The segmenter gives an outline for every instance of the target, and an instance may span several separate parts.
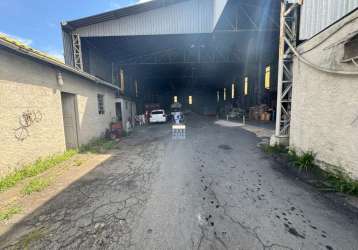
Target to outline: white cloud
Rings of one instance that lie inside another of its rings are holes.
[[[20,37],[15,35],[11,35],[0,31],[0,35],[1,34],[8,37],[16,40],[28,46],[30,46],[33,42],[33,40],[31,39]]]
[[[48,49],[44,51],[46,54],[59,60],[62,62],[64,62],[64,57],[63,52],[62,50],[54,49]]]
[[[109,6],[110,4],[110,9],[118,9],[124,6],[122,5],[124,4],[121,4],[115,1],[110,1]]]

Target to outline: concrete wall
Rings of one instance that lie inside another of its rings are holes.
[[[0,49],[0,137],[2,142],[0,146],[0,175],[4,175],[8,171],[34,161],[38,158],[65,151],[65,142],[61,98],[61,91],[76,94],[78,123],[78,134],[79,144],[86,144],[93,138],[99,136],[104,133],[115,114],[115,93],[113,89],[98,84],[69,72],[62,72],[64,86],[59,86],[57,80],[57,69],[38,61],[18,55],[8,50]],[[20,120],[24,112],[31,110],[36,112],[41,119],[34,122],[27,128],[28,134],[21,129],[15,130],[21,127]],[[105,114],[101,116],[98,112],[97,94],[104,94]],[[23,132],[21,140],[15,137]]]
[[[122,125],[124,130],[128,132],[127,123],[128,120],[130,120],[133,126],[135,123],[135,115],[137,114],[137,110],[136,103],[127,99],[121,97],[116,99],[116,102],[120,102],[121,103],[122,117]]]
[[[304,64],[295,57],[294,64],[294,72],[292,106],[292,116],[290,136],[290,146],[301,151],[307,151],[311,150],[317,154],[317,160],[323,166],[333,165],[343,168],[355,178],[358,178],[358,76],[353,76],[325,73],[312,68]],[[352,71],[358,72],[358,68],[352,63],[342,63],[341,60],[343,56],[344,48],[342,42],[351,33],[358,30],[358,10],[354,14],[348,17],[299,47],[299,51],[303,57],[317,65],[335,70]]]

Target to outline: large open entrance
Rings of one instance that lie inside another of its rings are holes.
[[[81,38],[83,65],[83,69],[88,72],[120,86],[121,90],[118,95],[124,95],[135,99],[137,104],[137,113],[142,113],[146,104],[157,104],[167,110],[173,102],[177,101],[183,104],[184,108],[206,115],[221,115],[225,116],[234,108],[239,108],[247,113],[251,107],[265,104],[270,111],[274,113],[276,98],[277,62],[278,52],[279,22],[279,1],[248,0],[232,1],[227,2],[216,22],[212,32],[191,32],[190,22],[184,24],[174,20],[169,26],[166,32],[156,31],[163,29],[163,23],[155,22],[156,17],[165,14],[157,12],[150,18],[143,16],[141,26],[149,25],[143,21],[145,19],[153,22],[148,31],[133,25],[133,31],[122,31],[129,29],[132,25],[129,21],[124,23],[118,22],[119,28],[112,23],[106,22],[83,28],[79,33],[86,34]],[[208,2],[209,7],[212,1],[201,1],[193,0],[174,5],[182,12],[183,19],[186,10],[180,10],[181,6],[192,3],[192,7]],[[193,24],[205,26],[206,18],[195,14]],[[80,26],[88,20],[83,19],[70,24]],[[96,19],[109,19],[109,15],[94,17],[95,22],[100,22]],[[163,12],[174,11],[163,7]],[[120,15],[120,11],[110,15]],[[162,21],[172,22],[170,18]],[[125,35],[113,35],[121,32]],[[191,29],[204,30],[199,27]],[[146,6],[152,7],[148,4],[136,7]],[[177,30],[186,30],[178,33]],[[255,120],[261,117],[256,115]]]

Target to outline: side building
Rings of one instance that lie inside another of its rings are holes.
[[[302,152],[311,151],[316,154],[316,161],[324,168],[339,168],[358,180],[358,8],[346,16],[321,32],[303,43],[297,49],[299,56],[294,57],[293,76],[292,107],[290,137],[290,147]]]
[[[115,100],[115,91],[119,88],[109,83],[84,72],[78,71],[46,55],[32,49],[6,37],[1,36],[0,41],[0,135],[1,141],[0,150],[1,154],[0,161],[0,177],[12,170],[34,161],[39,158],[63,152],[67,149],[75,148],[88,143],[91,139],[102,136],[112,121],[116,119]]]

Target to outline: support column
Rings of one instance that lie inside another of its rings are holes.
[[[273,145],[288,145],[291,115],[292,80],[292,71],[293,53],[289,45],[296,46],[297,40],[297,27],[299,6],[303,3],[299,0],[295,3],[289,3],[288,0],[281,0],[280,29],[279,52],[278,75],[277,97],[276,124],[275,135],[271,137],[270,144]]]
[[[82,51],[81,46],[81,40],[79,34],[72,34],[73,49],[74,59],[74,65],[75,69],[82,71],[83,71]]]

